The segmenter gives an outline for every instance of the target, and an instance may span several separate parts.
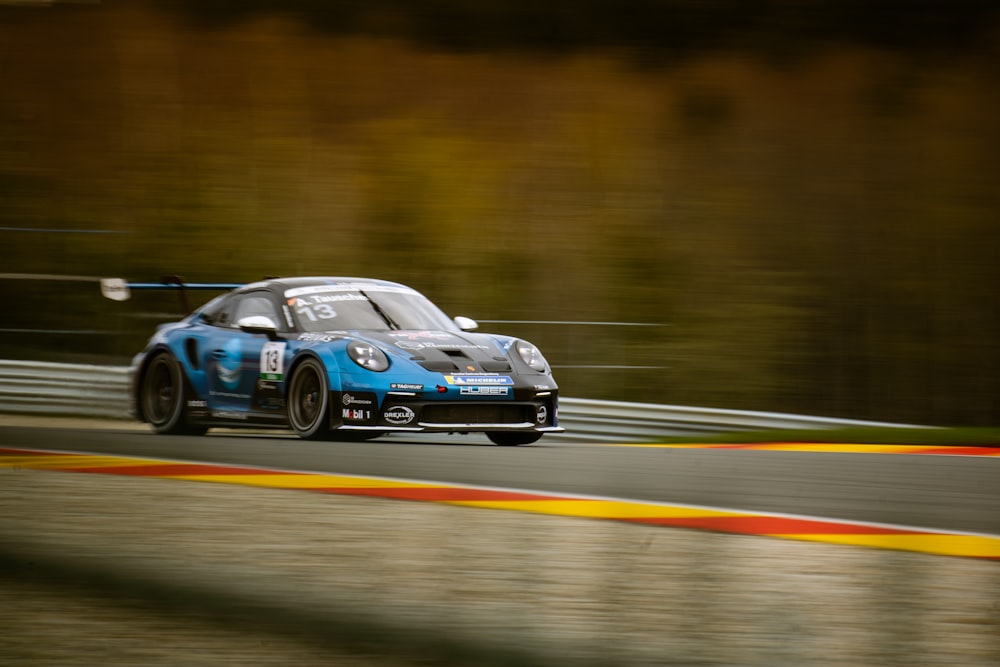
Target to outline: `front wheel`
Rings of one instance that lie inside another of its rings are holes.
[[[287,414],[289,423],[299,436],[306,439],[325,439],[329,437],[329,390],[326,370],[322,363],[313,358],[306,358],[296,369],[291,378],[287,395]]]
[[[532,432],[508,432],[500,431],[498,432],[489,432],[485,435],[495,444],[501,446],[516,446],[534,443],[542,437],[542,433]]]
[[[184,414],[184,392],[183,371],[175,358],[166,352],[158,354],[151,360],[144,373],[139,393],[138,400],[142,415],[152,426],[156,433],[171,434],[200,435],[207,431],[205,427],[188,424]]]

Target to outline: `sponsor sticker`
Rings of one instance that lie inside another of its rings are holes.
[[[242,345],[240,339],[234,338],[226,342],[223,348],[224,355],[217,360],[216,370],[219,380],[224,388],[231,390],[235,390],[240,387],[242,373],[241,370],[240,360],[242,356]]]
[[[548,412],[546,407],[543,405],[537,408],[536,415],[536,422],[539,424],[543,424],[547,421],[548,417]]]
[[[414,383],[391,383],[390,388],[396,390],[423,391],[425,385]]]
[[[344,393],[342,397],[342,401],[345,406],[354,404],[365,405],[371,405],[372,401],[368,399],[355,397],[354,395],[348,393]]]
[[[413,410],[406,406],[393,406],[384,411],[383,416],[387,423],[398,425],[403,425],[408,424],[414,420],[415,414]]]
[[[476,385],[472,386],[460,386],[460,395],[494,396],[508,396],[511,388],[506,386],[487,386]]]
[[[485,350],[490,350],[489,346],[478,344],[452,343],[438,343],[431,341],[400,340],[393,342],[398,348],[409,350],[433,349],[454,350],[466,349]]]
[[[343,408],[342,413],[342,418],[346,421],[368,421],[371,417],[371,411],[369,410],[349,408]]]
[[[298,340],[312,342],[330,342],[341,339],[346,335],[345,331],[344,334],[318,333],[303,333],[298,336]]]
[[[509,386],[514,384],[513,378],[509,376],[493,375],[444,375],[446,382],[451,385],[507,385]]]
[[[225,419],[246,420],[249,416],[244,412],[228,410],[211,410],[211,416],[215,418]]]
[[[455,337],[450,334],[442,332],[424,331],[410,331],[408,332],[391,332],[387,335],[394,338],[406,338],[409,340],[428,339],[447,340],[451,340]]]
[[[219,397],[239,399],[241,400],[245,399],[249,399],[251,397],[249,394],[234,392],[222,392],[218,391],[210,390],[208,395],[215,397]]]

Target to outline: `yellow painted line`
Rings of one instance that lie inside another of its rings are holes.
[[[777,534],[771,536],[788,539],[821,542],[836,544],[918,552],[935,555],[939,555],[993,559],[1000,559],[1000,538],[989,536],[936,533],[930,534],[900,535],[821,535],[799,534]]]
[[[555,500],[472,500],[444,501],[450,504],[471,507],[509,510],[562,516],[609,519],[679,518],[694,518],[743,516],[744,513],[704,508],[659,505],[626,501],[589,499],[559,499]]]

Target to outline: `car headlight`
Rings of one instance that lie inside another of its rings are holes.
[[[372,371],[379,372],[387,370],[389,366],[389,360],[382,350],[368,343],[355,340],[349,343],[347,347],[348,354],[353,361],[363,368]]]
[[[539,372],[545,372],[548,367],[547,362],[537,347],[532,344],[525,341],[517,341],[515,346],[518,354],[523,361],[532,369]]]

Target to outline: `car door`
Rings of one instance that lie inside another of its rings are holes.
[[[279,328],[281,324],[277,307],[266,290],[235,295],[216,318],[214,327],[204,351],[209,387],[209,407],[213,418],[243,420],[251,418],[251,413],[262,406],[262,398],[272,411],[281,406],[272,397],[280,393],[278,384],[283,380],[285,341],[270,341],[265,335],[244,333],[236,324],[245,317],[267,317]]]

